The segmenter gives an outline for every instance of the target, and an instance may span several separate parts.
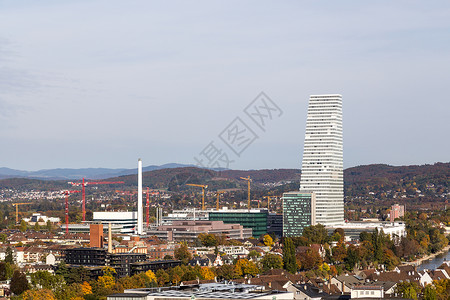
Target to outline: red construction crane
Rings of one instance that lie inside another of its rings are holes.
[[[82,220],[85,221],[85,216],[86,212],[85,207],[85,188],[87,185],[91,185],[110,184],[118,184],[125,183],[122,181],[113,181],[115,182],[108,181],[88,182],[87,183],[83,177],[82,182],[68,182],[68,184],[70,184],[73,186],[82,186]]]
[[[149,187],[147,187],[147,191],[145,191],[143,192],[147,195],[146,200],[146,217],[147,229],[149,226],[149,198],[150,194],[153,195],[159,195],[159,192],[150,191]]]
[[[69,216],[69,211],[68,200],[69,194],[74,193],[78,193],[81,191],[71,190],[68,190],[64,191],[65,195],[66,195],[65,202],[65,214],[66,230],[66,234],[68,234],[68,230]]]

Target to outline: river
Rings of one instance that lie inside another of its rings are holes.
[[[420,271],[425,270],[423,269],[434,270],[437,268],[446,260],[450,260],[450,251],[448,251],[448,252],[440,254],[433,258],[425,261],[421,264],[417,266],[417,270]]]

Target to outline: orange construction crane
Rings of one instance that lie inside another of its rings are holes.
[[[221,193],[225,193],[227,191],[219,191],[219,190],[215,193],[217,193],[217,199],[216,206],[216,210],[219,210],[219,198]]]
[[[119,184],[124,183],[123,181],[107,182],[109,181],[90,182],[86,182],[84,177],[82,180],[82,182],[68,182],[68,184],[70,184],[73,186],[81,186],[82,188],[82,220],[85,221],[86,210],[85,209],[85,188],[87,185],[91,185],[110,184]]]
[[[16,206],[16,224],[18,224],[18,212],[19,214],[18,207],[20,205],[24,205],[31,204],[33,203],[15,203],[11,204]]]
[[[65,214],[66,230],[65,230],[67,235],[68,233],[69,215],[69,209],[68,200],[69,194],[74,193],[78,193],[81,191],[73,191],[67,190],[65,191],[64,192],[66,196],[65,199]]]
[[[208,186],[207,185],[191,184],[185,184],[189,186],[201,187],[202,189],[202,210],[205,210],[205,190]]]
[[[251,196],[250,191],[252,179],[251,179],[249,175],[248,177],[244,178],[246,177],[240,177],[240,179],[246,180],[248,184],[248,210],[252,209],[251,208]]]

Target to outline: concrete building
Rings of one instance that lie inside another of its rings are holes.
[[[112,227],[116,225],[121,226],[121,233],[128,234],[135,233],[137,230],[138,215],[137,212],[93,212],[93,223],[99,223],[106,224],[111,223]]]
[[[395,204],[391,206],[390,215],[390,221],[393,222],[397,219],[403,217],[405,214],[405,206],[403,205]]]
[[[30,226],[34,226],[37,222],[40,226],[42,226],[46,225],[49,220],[52,223],[60,223],[60,218],[58,217],[48,217],[39,213],[33,213],[31,217],[29,218],[24,218],[22,219],[30,225]]]
[[[230,239],[240,239],[252,237],[252,229],[246,228],[239,224],[226,224],[221,221],[175,221],[170,225],[163,225],[159,226],[154,230],[149,230],[147,235],[154,235],[161,239],[171,241],[186,241],[191,242],[195,240],[200,233],[214,234],[219,236],[224,235]]]
[[[391,237],[395,241],[399,241],[401,237],[406,236],[406,228],[405,223],[401,222],[396,222],[392,223],[388,222],[351,222],[338,226],[328,226],[326,227],[330,235],[336,228],[341,228],[344,230],[345,236],[350,238],[352,240],[359,240],[359,236],[361,232],[367,232],[372,233],[377,228],[379,231],[383,230],[383,232]]]
[[[343,139],[342,116],[342,95],[332,94],[334,95],[310,95],[306,126],[301,178],[300,185],[300,191],[305,192],[314,192],[316,195],[316,222],[326,226],[344,224],[344,218],[343,171]]]
[[[289,237],[294,236],[301,236],[305,227],[315,224],[315,193],[305,193],[298,191],[294,191],[290,192],[283,193],[283,236]]]

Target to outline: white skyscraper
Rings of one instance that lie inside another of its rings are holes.
[[[301,191],[316,193],[316,222],[326,226],[331,225],[339,225],[344,223],[343,170],[343,140],[342,117],[342,96],[338,94],[334,95],[311,95],[309,101],[305,137],[300,188]]]

